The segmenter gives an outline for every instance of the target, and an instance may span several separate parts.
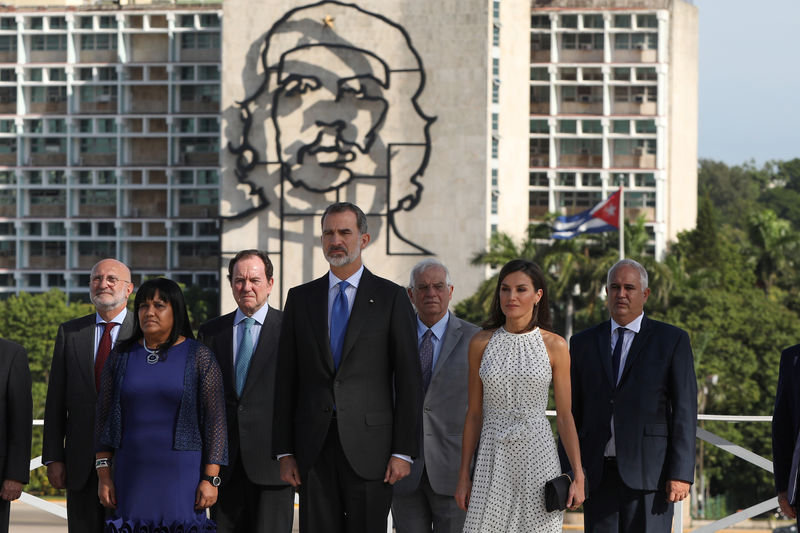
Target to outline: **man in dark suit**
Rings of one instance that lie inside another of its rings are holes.
[[[266,253],[256,250],[246,250],[238,253],[228,264],[228,277],[238,310],[206,322],[198,330],[198,338],[214,352],[221,368],[225,386],[229,462],[230,466],[222,468],[218,502],[212,509],[212,517],[217,523],[219,533],[291,533],[294,509],[294,489],[280,479],[279,465],[270,452],[271,447],[276,357],[282,313],[267,304],[273,285],[273,266]]]
[[[420,436],[421,452],[412,465],[410,475],[397,483],[393,489],[392,510],[396,532],[404,533],[461,533],[466,515],[458,506],[454,497],[460,464],[462,434],[467,404],[468,347],[470,340],[479,328],[452,315],[448,310],[454,289],[447,267],[436,259],[425,259],[412,268],[408,293],[417,312],[417,336],[423,380],[424,401]]]
[[[778,383],[772,423],[772,436],[774,479],[780,508],[783,514],[790,518],[797,518],[798,472],[800,468],[800,441],[798,437],[800,430],[800,383],[800,345],[795,345],[783,351],[781,355]]]
[[[32,386],[26,351],[21,345],[0,338],[0,477],[3,481],[0,490],[0,532],[7,533],[9,528],[10,502],[19,498],[24,484],[28,484],[31,453],[32,423]]]
[[[54,488],[67,490],[68,528],[70,533],[93,533],[102,531],[105,513],[97,494],[97,477],[94,466],[95,453],[94,440],[95,407],[100,374],[105,358],[116,341],[131,336],[133,328],[133,317],[126,309],[127,300],[133,289],[130,270],[122,262],[112,259],[105,259],[94,265],[90,277],[90,294],[96,313],[63,323],[59,327],[53,353],[45,409],[42,460],[47,466],[48,479]]]
[[[324,532],[372,533],[385,531],[393,484],[409,474],[411,461],[418,453],[417,430],[421,404],[421,379],[412,306],[403,288],[373,274],[362,265],[361,252],[369,242],[366,216],[356,205],[343,202],[330,205],[322,216],[322,249],[331,269],[324,277],[289,290],[279,346],[272,452],[280,459],[281,478],[300,489],[300,531],[306,533]]]
[[[671,530],[673,503],[685,499],[694,478],[697,388],[689,339],[686,332],[668,324],[649,319],[642,312],[649,293],[647,272],[638,262],[622,259],[609,270],[606,289],[611,319],[573,336],[571,340],[573,412],[579,437],[582,459],[590,485],[590,495],[583,506],[586,531],[591,533],[622,532],[649,533],[665,533]]]

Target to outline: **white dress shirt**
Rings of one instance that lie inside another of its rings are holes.
[[[105,327],[106,321],[96,312],[96,325],[94,339],[93,359],[96,359],[96,357],[99,346]],[[127,314],[127,308],[123,308],[121,312],[109,321],[115,323],[115,325],[110,331],[111,338],[111,347],[115,346],[120,328]]]

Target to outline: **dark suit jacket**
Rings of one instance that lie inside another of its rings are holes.
[[[260,331],[259,338],[252,357],[242,396],[238,397],[236,391],[233,346],[233,331],[235,311],[203,323],[198,332],[198,339],[209,347],[216,356],[223,374],[225,392],[228,433],[229,466],[222,469],[221,478],[226,482],[239,454],[245,471],[251,482],[263,485],[286,485],[280,478],[278,462],[274,460],[271,450],[276,357],[282,312],[270,307]]]
[[[432,374],[431,381],[423,401],[420,457],[412,463],[411,474],[394,485],[394,494],[406,494],[417,490],[425,467],[432,489],[438,494],[452,496],[455,492],[460,464],[463,429],[468,397],[468,347],[472,336],[481,329],[450,314],[447,328],[443,337],[441,350]]]
[[[328,275],[290,290],[287,297],[279,347],[272,452],[276,454],[291,453],[295,455],[301,476],[305,477],[322,447],[335,409],[341,446],[351,466],[360,477],[370,480],[382,479],[391,453],[418,456],[417,427],[421,403],[421,373],[416,342],[416,328],[413,310],[405,289],[387,280],[375,276],[365,268],[355,298],[345,335],[341,364],[336,372],[330,350],[327,314],[328,290]]]
[[[797,487],[797,464],[793,465],[793,458],[795,454],[800,454],[797,437],[800,430],[800,345],[795,345],[785,350],[781,353],[779,376],[772,425],[772,434],[774,477],[777,492],[787,491],[790,502],[796,501]]]
[[[582,462],[591,486],[598,486],[602,477],[604,449],[611,435],[610,420],[614,414],[616,454],[621,479],[630,489],[651,491],[663,489],[666,480],[673,479],[690,482],[694,480],[697,390],[692,351],[687,333],[679,328],[644,317],[638,334],[634,337],[618,387],[614,387],[611,376],[611,328],[609,320],[575,335],[570,342],[573,412],[580,443]]]
[[[26,351],[21,345],[4,339],[0,339],[0,469],[0,481],[10,479],[25,483],[29,481],[32,429],[32,386]]]
[[[94,376],[94,344],[96,324],[96,313],[62,323],[58,330],[53,352],[45,409],[42,459],[43,463],[55,461],[65,462],[67,489],[74,490],[83,488],[94,466],[95,450],[94,446],[96,390]],[[129,310],[116,336],[118,341],[129,337],[133,331],[133,315]]]

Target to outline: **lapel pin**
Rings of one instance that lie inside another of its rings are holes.
[[[369,301],[370,304],[374,303],[374,301],[375,300],[371,299]]]

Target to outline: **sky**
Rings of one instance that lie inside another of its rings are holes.
[[[730,165],[741,164],[752,159],[759,166],[768,161],[800,158],[800,0],[693,0],[699,11],[699,157],[722,161]]]

